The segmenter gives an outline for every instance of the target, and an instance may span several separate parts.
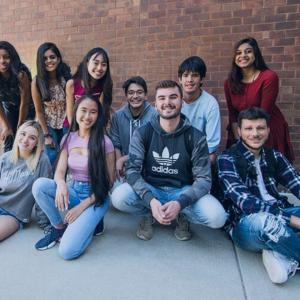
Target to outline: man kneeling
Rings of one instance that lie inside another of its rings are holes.
[[[224,193],[224,204],[230,213],[230,224],[226,226],[235,244],[240,247],[252,251],[262,251],[263,263],[272,282],[277,283],[283,283],[296,271],[300,257],[300,239],[299,235],[300,227],[300,207],[293,207],[278,193],[277,184],[281,184],[287,188],[298,198],[300,194],[300,175],[280,152],[262,147],[270,135],[269,116],[261,108],[251,108],[240,112],[238,119],[238,132],[241,139],[218,158],[218,164],[220,183]]]
[[[113,205],[119,210],[144,216],[137,232],[139,239],[150,240],[153,235],[153,216],[160,224],[169,225],[176,218],[177,224],[175,231],[175,237],[182,241],[191,239],[191,233],[189,227],[189,222],[201,224],[214,228],[219,228],[223,226],[227,216],[221,204],[209,192],[211,185],[210,160],[205,136],[198,130],[191,126],[187,118],[181,114],[182,101],[182,91],[180,86],[174,81],[167,80],[159,82],[156,88],[156,97],[155,104],[158,114],[146,125],[135,130],[131,142],[129,150],[129,159],[126,166],[126,182],[121,185],[114,190],[111,197]]]

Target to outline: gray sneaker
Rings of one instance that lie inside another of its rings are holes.
[[[268,274],[272,282],[277,284],[281,284],[287,281],[289,277],[293,276],[297,270],[299,265],[298,262],[279,253],[271,250],[263,250],[262,254],[263,262],[263,263]]]
[[[186,241],[191,239],[192,235],[190,229],[190,224],[182,215],[178,215],[177,219],[177,223],[174,234],[176,238],[177,239],[181,241]]]
[[[137,237],[141,239],[146,241],[152,239],[153,235],[153,225],[154,221],[152,216],[146,216],[148,217],[143,217],[143,218],[140,223],[137,232]]]

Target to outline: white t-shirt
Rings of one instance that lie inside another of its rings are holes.
[[[265,186],[265,183],[264,183],[262,174],[260,166],[260,158],[256,159],[255,160],[255,164],[257,175],[257,181],[259,190],[262,198],[266,201],[275,201],[276,199],[269,194]]]

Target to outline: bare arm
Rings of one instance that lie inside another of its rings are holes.
[[[37,120],[40,124],[42,128],[44,134],[47,134],[48,132],[48,131],[45,119],[43,106],[42,101],[37,85],[36,78],[34,78],[32,82],[31,87],[32,98],[33,100],[36,113],[36,118]]]
[[[71,79],[67,81],[66,88],[66,106],[67,118],[70,125],[71,125],[73,112],[74,102],[74,81],[75,80]]]
[[[46,124],[44,112],[42,100],[37,86],[36,78],[33,79],[31,86],[31,91],[35,109],[36,113],[36,118],[40,125],[41,125],[44,135],[45,135],[49,134],[47,124]],[[54,148],[54,144],[52,139],[51,136],[47,136],[45,139],[45,144],[48,145],[52,145]]]
[[[119,149],[115,148],[116,162],[116,175],[119,180],[121,178],[119,177],[124,177],[124,163],[128,160],[129,156],[127,155],[122,156],[121,151]]]
[[[115,179],[115,152],[111,152],[106,154],[106,162],[108,170],[108,173],[110,186],[111,188],[113,184]]]
[[[18,78],[20,82],[21,93],[20,96],[20,107],[18,123],[18,127],[24,122],[27,116],[29,103],[30,95],[30,81],[26,73],[22,72],[20,72],[18,76]]]
[[[60,154],[55,173],[54,178],[55,181],[57,185],[56,195],[55,202],[56,208],[57,206],[59,210],[63,211],[67,209],[69,204],[69,197],[68,188],[65,180],[65,176],[67,171],[67,164],[68,154],[66,149],[63,149]]]
[[[214,153],[210,153],[209,155],[210,161],[213,165],[216,161],[216,157],[217,157],[215,152]]]
[[[3,140],[5,140],[7,136],[12,135],[13,135],[13,133],[9,122],[5,114],[2,104],[0,102],[0,127],[1,125],[0,138]]]

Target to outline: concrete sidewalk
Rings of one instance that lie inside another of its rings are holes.
[[[177,241],[173,234],[173,228],[156,225],[154,238],[147,242],[137,239],[135,233],[139,219],[128,215],[111,210],[105,219],[106,230],[104,235],[100,237],[95,237],[91,245],[79,260],[65,261],[58,256],[57,247],[41,252],[34,249],[35,242],[44,234],[34,223],[0,244],[0,259],[1,263],[0,280],[1,299],[90,299],[113,300],[182,299],[186,300],[193,299],[201,300],[228,299],[234,300],[299,299],[300,295],[300,272],[282,286],[277,286],[271,283],[264,269],[260,255],[247,252],[234,248],[231,242],[222,231],[209,229],[202,226],[192,226],[194,234],[192,241],[183,242]]]

